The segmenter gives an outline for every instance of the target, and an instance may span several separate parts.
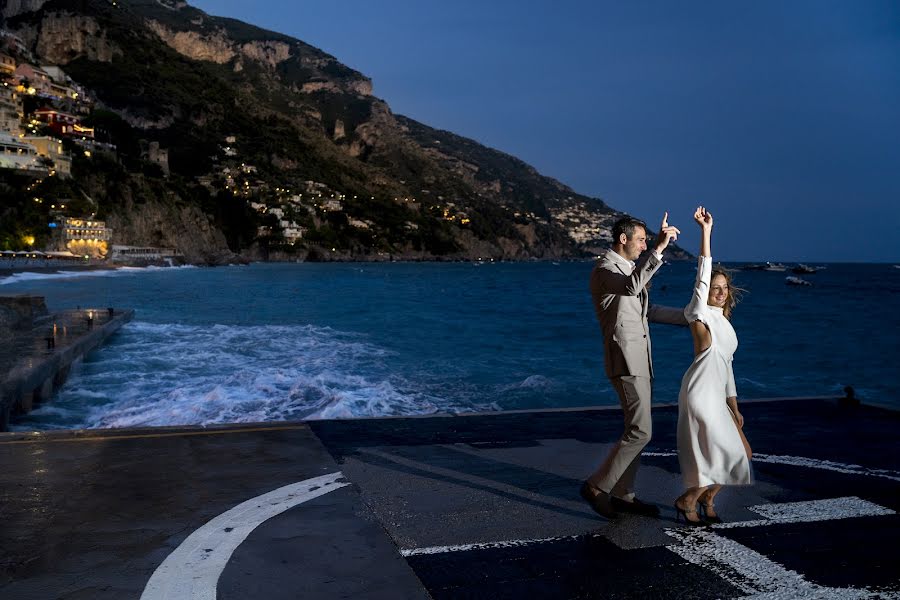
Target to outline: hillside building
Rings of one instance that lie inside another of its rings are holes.
[[[23,116],[23,110],[22,99],[18,92],[11,86],[0,85],[0,132],[7,133],[16,138],[21,131],[21,123]]]
[[[282,232],[286,242],[292,245],[301,240],[307,229],[293,222],[289,222],[286,227],[282,221]]]
[[[29,57],[31,52],[20,37],[7,30],[2,30],[0,33],[0,47],[7,51],[22,57]]]
[[[72,158],[64,151],[62,141],[48,136],[24,136],[21,140],[34,146],[38,155],[49,159],[53,164],[53,169],[56,175],[62,178],[66,178],[71,177]]]
[[[70,114],[50,108],[42,108],[34,111],[34,119],[41,123],[45,124],[57,134],[68,137],[87,139],[94,139],[94,129],[81,126],[79,118]]]
[[[0,73],[1,73],[9,77],[13,76],[16,70],[17,66],[17,61],[13,57],[8,55],[4,53],[0,53]]]
[[[36,148],[32,145],[23,141],[19,138],[5,133],[0,133],[0,168],[5,169],[13,169],[37,174],[41,173],[46,174],[47,170],[40,164],[38,154]]]
[[[183,257],[175,248],[143,247],[119,245],[112,245],[109,258],[111,262],[120,263],[129,263],[133,264],[166,262],[170,264],[177,259],[182,259]]]
[[[161,169],[166,177],[170,176],[169,161],[169,156],[168,149],[160,148],[159,141],[154,141],[146,142],[142,140],[141,144],[142,150],[142,158],[150,162],[158,165]]]
[[[105,222],[88,218],[67,217],[61,216],[49,225],[54,229],[53,243],[57,251],[68,251],[77,256],[85,256],[91,258],[106,258],[109,250],[108,246],[112,236],[112,229],[106,227]]]
[[[20,91],[34,95],[51,95],[51,89],[52,79],[48,73],[39,67],[31,65],[27,63],[18,64],[14,73],[14,77],[18,79],[20,83]]]

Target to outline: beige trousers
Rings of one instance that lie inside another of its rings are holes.
[[[624,433],[600,467],[588,480],[595,487],[614,496],[629,500],[634,496],[634,481],[640,461],[640,453],[650,440],[652,433],[651,408],[651,381],[650,377],[632,376],[624,376],[610,380],[619,397],[624,415]]]

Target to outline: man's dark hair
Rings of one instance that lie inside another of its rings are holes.
[[[620,234],[625,233],[628,240],[632,238],[637,227],[640,227],[647,231],[647,226],[645,222],[635,218],[626,216],[626,217],[621,218],[614,223],[612,230],[612,235],[613,243],[619,243]]]

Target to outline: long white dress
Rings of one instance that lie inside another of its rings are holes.
[[[678,455],[685,488],[715,484],[732,485],[746,485],[752,483],[751,467],[736,425],[726,402],[726,397],[737,396],[732,367],[732,359],[738,344],[735,331],[721,309],[707,304],[713,259],[700,256],[693,297],[684,312],[689,323],[699,320],[706,325],[711,335],[711,346],[696,356],[683,378],[679,398],[679,415],[677,433]]]

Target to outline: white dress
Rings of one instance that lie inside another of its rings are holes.
[[[683,312],[689,323],[699,320],[705,323],[711,335],[711,346],[696,356],[683,378],[679,398],[679,413],[677,433],[678,455],[685,487],[706,486],[714,484],[733,485],[752,484],[751,468],[739,433],[726,402],[726,397],[737,396],[732,367],[732,359],[738,344],[735,331],[721,309],[707,304],[712,266],[712,257],[700,257],[693,298]]]

